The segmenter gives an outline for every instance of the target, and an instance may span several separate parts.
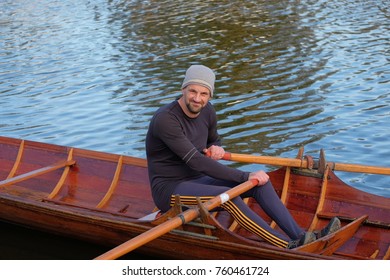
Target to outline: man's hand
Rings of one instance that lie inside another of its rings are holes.
[[[269,179],[269,177],[267,173],[261,170],[259,171],[258,171],[250,173],[248,180],[254,179],[258,180],[259,184],[258,184],[259,186],[263,185],[267,183]]]
[[[215,160],[219,160],[222,159],[225,153],[224,149],[222,147],[213,145],[208,148],[203,150],[203,151],[205,154],[207,156]]]

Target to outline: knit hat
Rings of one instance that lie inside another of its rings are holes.
[[[213,94],[215,78],[215,75],[213,71],[209,68],[205,66],[201,65],[191,65],[186,72],[186,74],[182,85],[182,89],[191,84],[195,84],[203,86],[209,89],[212,98]]]

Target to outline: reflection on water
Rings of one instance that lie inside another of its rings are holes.
[[[30,229],[2,222],[0,222],[0,249],[1,247],[0,261],[3,260],[91,260],[114,248],[100,245],[79,240],[51,234],[39,231],[35,231]],[[133,251],[117,259],[126,260],[149,260],[147,259],[159,260],[161,257],[145,255],[137,251]]]
[[[150,117],[157,108],[177,97],[185,69],[191,64],[204,63],[217,72],[216,96],[212,102],[217,109],[225,148],[230,151],[294,157],[299,147],[306,146],[306,152],[316,155],[323,147],[330,161],[390,166],[390,126],[388,121],[390,114],[390,10],[387,0],[369,1],[350,0],[332,1],[141,1],[132,0],[61,1],[55,0],[15,1],[5,0],[0,3],[0,135],[144,157],[144,139]],[[376,194],[390,196],[388,177],[359,174],[340,174],[345,181],[357,187]],[[260,167],[251,165],[240,165],[242,169],[252,170]]]

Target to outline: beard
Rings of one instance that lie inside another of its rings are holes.
[[[196,114],[200,113],[203,108],[203,106],[201,104],[197,103],[196,104],[200,105],[198,106],[194,106],[189,100],[186,104],[187,109],[188,109],[191,113]]]

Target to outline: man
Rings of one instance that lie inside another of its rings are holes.
[[[209,101],[213,96],[215,76],[214,72],[206,66],[200,65],[193,65],[187,70],[182,86],[182,94],[179,99],[158,109],[150,123],[146,139],[146,147],[149,175],[153,198],[158,208],[163,211],[167,211],[174,204],[174,196],[179,194],[184,204],[196,204],[196,197],[200,197],[202,201],[210,199],[247,180],[256,179],[260,184],[240,196],[225,203],[221,207],[230,213],[240,225],[249,231],[260,236],[270,243],[283,248],[294,248],[313,241],[318,237],[313,232],[306,232],[299,227],[277,195],[266,173],[262,170],[254,172],[245,172],[222,164],[217,161],[222,158],[225,152],[221,146],[221,142],[217,129],[217,119],[215,110]],[[262,208],[279,226],[288,236],[272,228],[243,202],[243,197],[253,197]],[[336,218],[331,220],[328,226],[319,233],[323,236],[335,231],[340,227],[340,221]]]

